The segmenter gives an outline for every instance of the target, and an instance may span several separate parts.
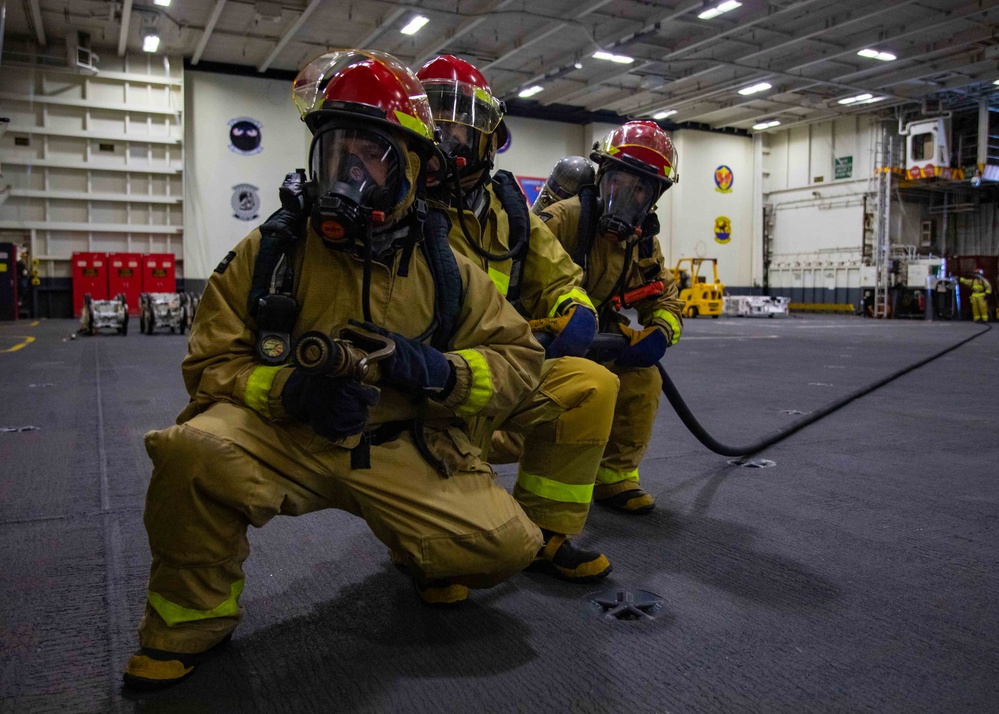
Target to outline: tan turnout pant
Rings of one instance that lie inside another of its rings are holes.
[[[544,361],[541,385],[523,400],[509,415],[488,424],[477,424],[477,441],[492,463],[519,462],[518,477],[513,494],[531,520],[542,528],[569,535],[577,534],[583,529],[592,499],[594,481],[611,432],[615,401],[618,395],[618,379],[605,367],[583,358],[564,357]]]
[[[470,587],[489,587],[509,578],[532,561],[542,544],[541,533],[511,496],[495,482],[491,468],[477,457],[463,433],[452,427],[444,431],[426,430],[431,449],[452,468],[451,478],[444,478],[421,458],[408,433],[370,450],[371,469],[351,469],[349,451],[318,437],[305,424],[276,424],[241,406],[219,402],[186,423],[146,434],[146,448],[155,465],[146,500],[145,522],[153,558],[146,611],[139,628],[141,646],[177,652],[201,652],[219,642],[237,626],[243,612],[238,600],[243,587],[243,563],[248,556],[247,526],[261,527],[276,515],[299,515],[326,508],[338,508],[364,518],[378,539],[400,556],[415,576],[423,580],[445,578]]]
[[[620,380],[620,388],[614,410],[613,422],[609,438],[597,476],[596,483],[601,486],[600,497],[608,497],[634,488],[639,482],[638,468],[646,452],[657,413],[662,390],[662,379],[656,367],[632,369],[611,367]]]

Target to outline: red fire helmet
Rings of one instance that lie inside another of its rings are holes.
[[[612,162],[657,180],[664,191],[678,181],[677,166],[677,152],[671,140],[664,130],[652,121],[631,121],[612,131],[600,142],[594,145],[590,158],[606,170],[605,162]]]

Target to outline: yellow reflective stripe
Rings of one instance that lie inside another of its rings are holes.
[[[555,301],[555,304],[549,313],[547,317],[553,317],[566,301],[572,300],[586,305],[596,313],[596,309],[588,296],[582,289],[573,287],[569,292],[562,295]]]
[[[394,110],[394,114],[399,123],[404,127],[428,139],[432,139],[432,135],[428,126],[418,118],[398,110]]]
[[[639,478],[639,474],[637,469],[626,471],[618,471],[611,469],[602,467],[598,469],[596,480],[597,483],[606,484],[611,484],[630,480],[638,482]]]
[[[680,338],[682,327],[677,317],[672,313],[666,310],[660,309],[656,309],[652,315],[653,319],[659,319],[667,323],[670,327],[672,331],[672,335],[671,344],[676,344]]]
[[[508,292],[510,280],[510,276],[490,266],[487,270],[489,276],[492,281],[501,295],[506,296]]]
[[[218,606],[209,610],[196,610],[183,607],[167,600],[162,596],[152,591],[148,591],[148,599],[150,604],[170,628],[182,623],[221,617],[229,617],[237,615],[239,610],[238,599],[243,590],[245,580],[241,579],[232,584],[230,590],[230,596]]]
[[[243,400],[247,406],[268,418],[271,417],[269,406],[269,395],[276,375],[283,367],[282,365],[274,366],[260,366],[255,368],[248,379]]]
[[[494,392],[493,382],[491,372],[487,361],[481,353],[474,349],[458,350],[454,354],[463,358],[468,365],[471,373],[471,382],[468,395],[463,404],[457,407],[456,411],[460,416],[467,417],[473,416],[482,410],[490,401]]]
[[[593,490],[593,484],[576,485],[563,483],[558,481],[520,471],[517,480],[519,486],[527,491],[543,498],[558,502],[587,504],[592,500]]]

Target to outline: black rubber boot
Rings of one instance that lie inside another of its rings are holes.
[[[229,643],[232,635],[227,635],[223,640],[208,650],[198,653],[178,653],[142,647],[131,656],[126,665],[123,677],[124,687],[135,690],[153,690],[166,688],[177,684],[191,676],[201,663],[219,651]]]
[[[389,554],[390,560],[395,567],[411,578],[415,588],[422,602],[427,605],[448,607],[457,605],[467,600],[469,595],[469,590],[466,586],[453,583],[446,579],[440,579],[427,582],[421,582],[411,575],[403,557],[390,549]]]
[[[424,583],[419,582],[414,579],[415,588],[423,603],[427,605],[448,607],[457,605],[467,600],[469,595],[468,587],[443,579],[431,581]]]
[[[619,512],[631,515],[643,515],[651,512],[655,507],[655,500],[653,496],[645,491],[636,484],[634,488],[613,494],[605,497],[600,493],[601,489],[599,484],[594,491],[594,503]]]
[[[613,569],[606,556],[598,551],[583,549],[565,535],[542,529],[545,542],[529,569],[546,571],[560,578],[575,582],[592,582],[606,577]]]

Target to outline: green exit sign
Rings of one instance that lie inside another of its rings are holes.
[[[847,179],[852,177],[852,170],[853,156],[844,156],[846,157],[834,158],[834,179]]]

